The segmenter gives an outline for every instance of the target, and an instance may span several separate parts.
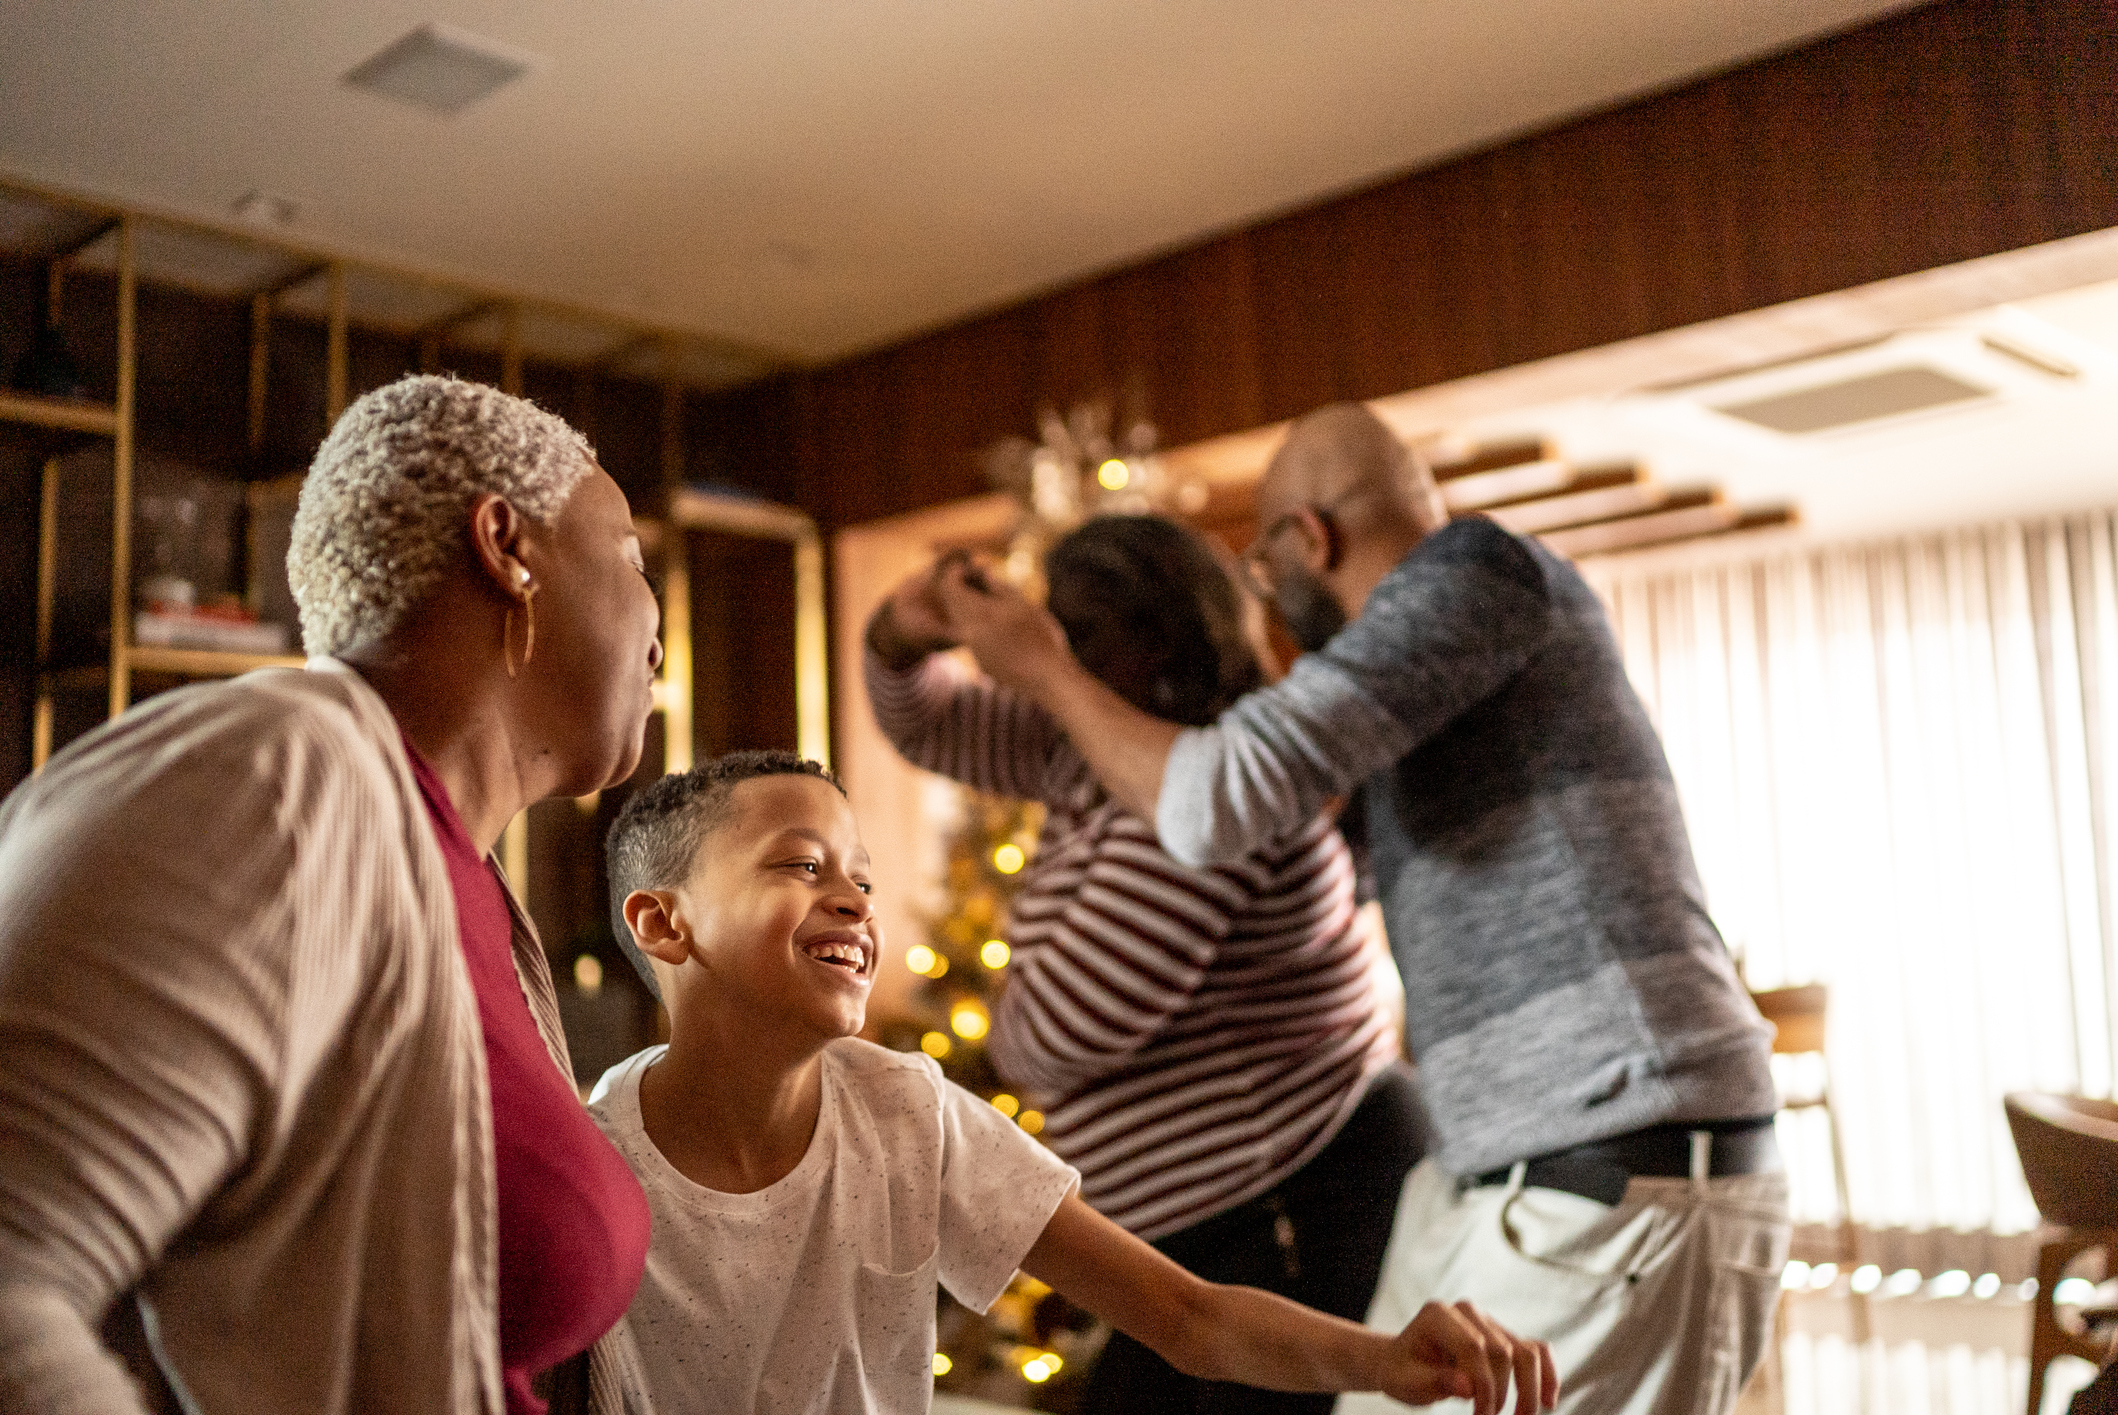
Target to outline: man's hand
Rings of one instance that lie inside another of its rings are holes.
[[[1074,667],[1063,629],[1050,614],[964,557],[949,557],[936,566],[936,590],[946,632],[973,652],[984,674],[1035,701],[1042,700],[1038,690],[1058,667]]]
[[[929,654],[956,647],[956,640],[950,633],[937,591],[938,580],[951,558],[944,559],[928,569],[907,578],[895,588],[871,618],[867,632],[867,645],[894,670],[904,671]]]
[[[1393,1398],[1417,1406],[1452,1397],[1472,1399],[1476,1415],[1497,1415],[1505,1404],[1511,1379],[1518,1394],[1514,1415],[1527,1415],[1554,1407],[1560,1387],[1550,1351],[1547,1345],[1514,1336],[1469,1302],[1446,1304],[1429,1302],[1391,1343],[1390,1364],[1383,1390]]]

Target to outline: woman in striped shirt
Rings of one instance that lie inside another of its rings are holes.
[[[1044,1103],[1050,1146],[1080,1170],[1085,1200],[1203,1278],[1262,1287],[1356,1321],[1366,1313],[1403,1179],[1423,1149],[1416,1089],[1398,1054],[1346,846],[1327,819],[1317,819],[1234,867],[1194,871],[1168,857],[1148,824],[1113,802],[1048,715],[939,653],[951,647],[929,573],[902,584],[868,624],[867,687],[880,726],[907,759],[984,791],[1043,801],[1049,811],[1038,851],[1012,907],[1010,976],[987,1045],[1000,1073]],[[1165,719],[1203,726],[1261,679],[1238,592],[1207,543],[1184,527],[1153,517],[1101,517],[1062,539],[1047,561],[1051,608],[1084,666],[1130,702]],[[1082,1408],[1098,1411],[1326,1412],[1333,1397],[1211,1385],[1180,1374],[1142,1345],[1115,1334],[1093,1374]]]

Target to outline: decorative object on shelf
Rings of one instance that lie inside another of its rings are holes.
[[[29,348],[17,363],[10,383],[14,389],[56,398],[85,399],[88,395],[88,389],[61,332],[56,326],[45,325],[40,327]]]
[[[235,529],[243,514],[243,488],[203,474],[186,464],[149,458],[141,460],[136,470],[132,643],[135,647],[195,650],[251,656],[286,655],[292,635],[286,621],[262,622],[257,609],[232,590],[237,576]]]
[[[10,386],[17,390],[56,398],[83,399],[89,396],[86,384],[57,324],[51,296],[47,290],[40,290],[34,311],[35,334],[30,346],[18,361],[12,375]]]
[[[1120,433],[1114,433],[1111,403],[1102,400],[1079,403],[1064,417],[1049,407],[1039,415],[1040,442],[1013,436],[990,445],[982,459],[992,485],[1015,496],[1023,508],[1007,548],[1006,573],[1017,584],[1032,585],[1037,580],[1045,551],[1061,536],[1086,519],[1101,514],[1195,513],[1207,503],[1207,489],[1197,480],[1175,478],[1156,451],[1158,432],[1145,417],[1134,417]]]
[[[284,655],[290,651],[290,633],[285,625],[259,622],[252,612],[238,602],[225,597],[204,606],[181,606],[161,604],[136,612],[133,622],[133,641],[136,646],[193,649],[248,655]]]
[[[164,492],[139,494],[135,510],[140,582],[135,592],[135,603],[145,612],[167,615],[187,614],[197,606],[198,538],[200,522],[200,500],[192,487],[180,487]]]

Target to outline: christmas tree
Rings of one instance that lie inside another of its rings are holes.
[[[1032,1136],[1043,1130],[1043,1115],[1005,1085],[991,1063],[985,1044],[1011,957],[1006,939],[1008,908],[1034,850],[1044,813],[1042,805],[963,791],[956,825],[948,837],[942,907],[929,922],[926,939],[905,949],[904,964],[923,979],[913,993],[913,1011],[878,1024],[883,1043],[901,1050],[920,1050],[935,1058],[948,1078],[987,1101]],[[1034,1279],[1020,1273],[988,1314],[972,1313],[943,1294],[935,1359],[937,1389],[997,1403],[1063,1411],[1104,1334],[1090,1319]]]

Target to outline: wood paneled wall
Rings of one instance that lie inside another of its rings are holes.
[[[1786,54],[1431,168],[860,357],[747,390],[715,406],[714,459],[841,526],[985,491],[976,453],[999,436],[1032,433],[1036,409],[1101,395],[1146,410],[1171,446],[1276,421],[1336,399],[1373,397],[2118,224],[2118,8],[2108,0],[1944,0]]]

